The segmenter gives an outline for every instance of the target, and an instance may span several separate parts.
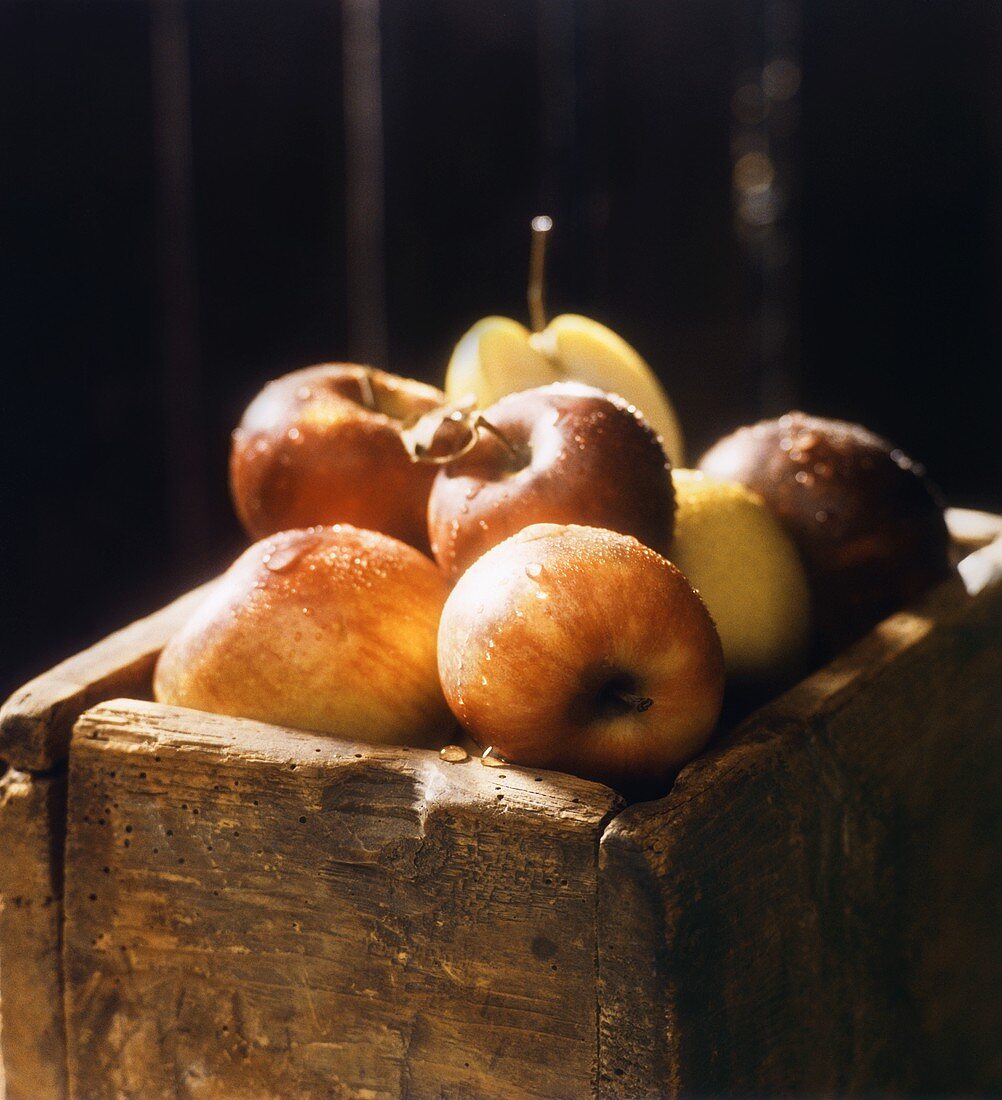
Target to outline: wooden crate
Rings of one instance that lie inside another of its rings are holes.
[[[24,767],[57,768],[78,713],[69,760],[67,815],[61,816],[60,773],[9,778],[0,809],[4,853],[18,820],[32,850],[0,861],[3,898],[0,979],[9,1095],[82,1097],[217,1096],[633,1096],[743,1092],[996,1091],[1002,1084],[997,1038],[998,935],[1002,701],[1002,585],[990,584],[1002,564],[997,543],[966,559],[961,581],[948,583],[749,719],[684,771],[666,799],[625,808],[608,788],[552,773],[441,762],[433,752],[386,749],[143,702],[155,653],[190,605],[173,607],[67,663],[6,704],[0,753]],[[49,891],[48,920],[33,923],[10,901],[13,866]],[[65,883],[58,856],[65,819]]]

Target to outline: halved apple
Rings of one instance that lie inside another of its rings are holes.
[[[558,381],[578,381],[621,396],[638,408],[648,423],[661,437],[666,453],[674,466],[684,466],[685,455],[683,437],[675,411],[651,368],[633,347],[604,325],[581,315],[565,314],[552,319],[541,331],[534,332],[510,318],[494,316],[479,320],[458,342],[447,368],[445,390],[450,399],[459,400],[472,394],[483,409],[508,394]]]

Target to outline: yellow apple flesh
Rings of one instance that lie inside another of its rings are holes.
[[[164,703],[377,742],[423,745],[440,741],[454,727],[436,673],[436,633],[448,586],[434,564],[417,550],[389,536],[344,525],[282,532],[251,546],[212,588],[205,601],[162,652],[154,675],[154,697]]]
[[[566,314],[554,318],[543,330],[534,333],[511,318],[489,316],[476,323],[456,345],[446,372],[445,392],[452,401],[474,395],[481,409],[493,404],[505,395],[559,381],[578,381],[621,396],[637,407],[660,438],[673,465],[682,466],[685,458],[683,437],[675,411],[650,366],[627,342],[602,324],[580,315]]]
[[[811,635],[810,595],[807,578],[794,543],[759,496],[738,483],[714,478],[695,470],[672,470],[677,506],[674,542],[668,556],[681,569],[707,605],[720,634],[729,678],[748,683],[777,681],[797,673],[806,658]]]
[[[705,746],[714,730],[722,699],[724,673],[720,641],[709,614],[680,571],[667,560],[632,537],[597,528],[536,524],[492,548],[463,573],[445,604],[439,631],[438,660],[443,689],[454,714],[477,742],[516,764],[560,770],[608,784],[633,796],[664,793],[677,770]]]

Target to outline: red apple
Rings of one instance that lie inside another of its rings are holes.
[[[855,424],[795,412],[739,430],[715,444],[700,462],[700,468],[717,477],[738,481],[760,495],[794,540],[806,568],[822,647],[829,653],[850,642],[886,616],[950,574],[949,541],[942,502],[920,466],[886,440]]]
[[[576,523],[609,529],[635,537],[661,554],[667,552],[673,531],[674,495],[669,463],[656,434],[624,399],[578,383],[558,383],[509,395],[484,411],[481,418],[492,430],[481,429],[475,447],[439,470],[428,503],[428,528],[433,554],[446,575],[455,579],[487,550],[532,523]]]
[[[414,548],[379,533],[339,525],[284,532],[252,545],[214,586],[194,615],[165,648],[155,670],[154,696],[164,703],[325,732],[373,742],[423,744],[442,740],[453,727],[436,672],[436,632],[448,585],[433,562]]]
[[[663,794],[677,771],[707,744],[719,715],[725,679],[721,643],[708,612],[678,568],[632,537],[589,527],[536,524],[489,550],[465,572],[445,602],[438,638],[439,673],[449,707],[475,740],[513,763],[568,772],[635,794]]]
[[[267,385],[249,406],[234,434],[230,462],[230,491],[240,520],[252,538],[261,538],[280,530],[339,522],[384,532],[427,551],[426,502],[435,470],[411,460],[399,436],[403,424],[444,402],[444,395],[433,387],[375,369],[351,364],[322,364],[293,372]]]

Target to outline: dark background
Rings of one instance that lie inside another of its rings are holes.
[[[952,503],[1002,510],[998,420],[1002,340],[1002,5],[980,2],[657,0],[531,0],[493,4],[455,0],[117,0],[0,0],[0,347],[4,360],[1,692],[223,567],[244,544],[228,503],[225,475],[229,431],[264,380],[321,358],[356,358],[439,382],[453,342],[484,313],[523,315],[529,217],[544,210],[554,216],[550,309],[584,312],[610,324],[640,349],[666,382],[696,455],[722,432],[793,406],[864,422],[923,460]]]

